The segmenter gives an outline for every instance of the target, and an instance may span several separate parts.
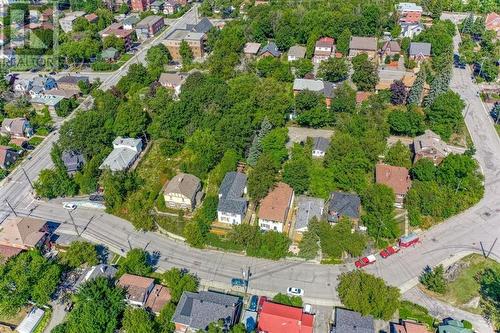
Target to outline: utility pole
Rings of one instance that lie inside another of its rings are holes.
[[[127,235],[127,240],[129,247],[130,250],[132,250],[132,245],[131,244],[129,236],[130,238],[130,234],[128,237]]]
[[[482,252],[484,257],[486,258],[486,254],[482,243],[480,240],[480,244]]]
[[[34,187],[24,168],[22,166],[21,169],[23,172],[30,185],[33,190],[34,188]]]
[[[70,220],[73,226],[78,237],[80,237],[80,234],[75,223],[70,211],[68,209],[68,215],[70,216]]]
[[[496,243],[498,238],[495,238],[495,239],[492,245],[489,250],[487,255],[486,256],[487,259],[491,253],[491,252],[494,247]]]
[[[245,279],[245,298],[247,295],[248,288],[249,282],[249,280],[251,275],[250,266],[248,266],[246,272],[242,270],[242,274],[244,279]]]
[[[5,200],[5,201],[16,217],[18,216],[14,209],[13,208],[7,200]]]

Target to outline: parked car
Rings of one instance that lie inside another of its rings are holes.
[[[239,278],[232,278],[231,280],[231,284],[233,287],[236,286],[246,287],[247,285],[247,281],[243,279]]]
[[[412,233],[409,234],[409,235],[401,237],[399,241],[399,246],[402,247],[406,248],[416,244],[419,242],[419,238],[416,234]]]
[[[63,208],[67,209],[68,210],[73,210],[77,208],[77,205],[73,203],[66,202],[64,203],[63,204]]]
[[[104,202],[104,196],[99,194],[93,194],[89,196],[89,200],[92,201]]]
[[[260,311],[263,305],[268,299],[266,296],[260,296],[258,304],[258,311]]]
[[[389,246],[385,249],[384,249],[380,252],[380,256],[383,258],[386,258],[400,251],[400,250],[399,246],[393,245],[394,246]]]
[[[355,262],[355,266],[358,268],[361,268],[374,263],[376,260],[375,256],[373,255],[369,255],[367,256],[362,258]]]
[[[290,296],[300,296],[300,297],[304,295],[304,291],[300,288],[293,287],[289,287],[287,290],[287,294]]]
[[[313,314],[313,312],[312,305],[310,304],[304,304],[303,309],[303,311],[304,313]]]
[[[254,312],[256,312],[258,307],[258,296],[256,295],[252,295],[250,299],[249,304],[248,310]]]

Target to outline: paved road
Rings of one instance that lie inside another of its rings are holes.
[[[241,276],[242,269],[250,266],[253,273],[250,283],[250,291],[270,295],[284,290],[289,286],[302,287],[305,291],[305,301],[321,305],[339,304],[335,289],[339,274],[353,269],[353,265],[324,266],[299,261],[283,260],[276,262],[220,252],[194,249],[156,233],[144,233],[133,230],[131,224],[117,217],[83,208],[78,208],[72,213],[74,222],[82,236],[91,241],[104,244],[117,253],[128,251],[130,241],[132,246],[160,251],[161,258],[157,266],[161,269],[167,269],[174,266],[186,268],[198,274],[205,284],[226,289],[230,278]],[[368,271],[385,279],[389,284],[400,287],[404,293],[416,285],[418,275],[427,264],[432,266],[451,259],[458,253],[480,251],[480,241],[488,248],[500,234],[500,208],[497,204],[500,197],[500,141],[495,131],[491,120],[476,94],[476,87],[471,81],[469,71],[457,69],[453,72],[452,89],[458,92],[470,107],[464,118],[477,150],[476,157],[485,175],[485,197],[479,204],[467,211],[431,229],[422,236],[422,243],[416,247],[407,249],[385,260],[379,259],[377,263],[367,268]],[[36,202],[32,201],[26,181],[18,175],[13,179],[21,183],[12,183],[0,189],[0,202],[8,198],[20,213],[28,214],[60,222],[60,232],[75,233],[68,214],[59,204]],[[29,175],[34,178],[38,170],[50,165],[50,159],[47,148],[41,156],[32,159],[32,163],[27,167]],[[491,256],[498,260],[500,256],[500,247],[496,246],[493,250]],[[104,84],[111,85],[118,80],[119,74],[115,78],[111,78]],[[7,213],[6,205],[3,211]]]

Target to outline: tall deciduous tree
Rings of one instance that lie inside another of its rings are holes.
[[[188,65],[192,63],[193,59],[193,53],[187,42],[183,40],[180,45],[179,52],[180,55],[183,63],[184,64]]]
[[[354,72],[352,76],[352,80],[357,86],[358,90],[365,91],[373,91],[379,80],[378,74],[374,65],[368,58],[367,54],[360,54],[353,58],[352,62],[353,66]]]
[[[379,237],[391,239],[395,239],[400,233],[397,223],[395,220],[394,205],[395,197],[392,189],[382,184],[373,184],[362,197],[363,206],[366,212],[362,219],[364,225],[367,226],[369,234],[374,237]]]
[[[319,66],[318,75],[320,77],[325,81],[334,82],[345,80],[348,76],[349,66],[345,58],[340,58],[332,57],[328,59],[321,62]]]
[[[124,259],[120,263],[117,275],[120,276],[126,273],[137,275],[147,275],[152,272],[152,268],[150,263],[149,254],[145,251],[141,249],[136,248],[129,251]]]
[[[349,49],[349,45],[352,34],[348,27],[342,31],[337,40],[336,50],[341,53],[345,56],[347,55]]]
[[[150,333],[155,331],[154,321],[152,315],[145,310],[141,308],[137,308],[127,307],[124,313],[122,324],[122,328],[125,332],[130,333]]]
[[[412,165],[411,152],[409,148],[400,141],[399,141],[390,147],[385,155],[385,160],[384,158],[385,163],[390,165],[404,167],[409,169]]]
[[[272,158],[268,153],[263,153],[258,159],[254,169],[250,173],[248,180],[248,192],[251,199],[257,202],[266,196],[270,188],[274,185],[276,176],[276,169],[275,164]]]
[[[96,248],[93,244],[83,241],[73,241],[67,250],[61,254],[61,262],[67,265],[72,268],[78,267],[84,264],[87,264],[91,266],[95,265],[99,262],[98,258],[98,254]]]
[[[407,94],[406,88],[404,84],[401,80],[397,80],[392,83],[390,87],[391,93],[391,103],[395,105],[399,105],[404,104],[406,100]]]

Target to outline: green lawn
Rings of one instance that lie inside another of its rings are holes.
[[[404,319],[414,320],[427,325],[431,329],[433,328],[435,323],[439,323],[439,320],[433,317],[429,314],[427,309],[419,305],[412,303],[408,301],[402,301],[400,306],[399,313],[399,318]]]
[[[500,136],[500,124],[496,124],[498,125],[495,125],[496,130],[499,136]]]
[[[463,262],[468,262],[469,266],[461,272],[457,278],[452,282],[448,284],[446,293],[440,297],[445,301],[459,307],[461,307],[469,311],[479,313],[481,309],[475,309],[464,306],[474,298],[479,296],[479,283],[476,281],[475,276],[486,268],[495,268],[500,270],[500,263],[490,259],[486,259],[482,256],[478,254],[472,254],[462,259]]]

